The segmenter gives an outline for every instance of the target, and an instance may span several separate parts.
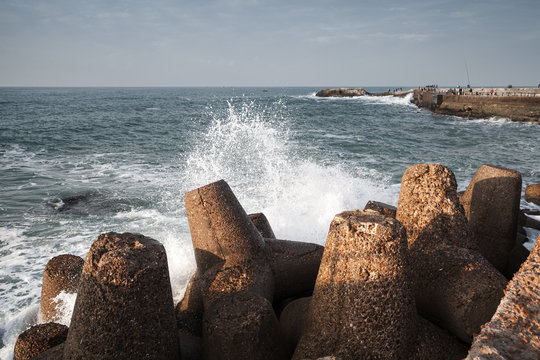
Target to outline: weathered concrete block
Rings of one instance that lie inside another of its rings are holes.
[[[419,316],[418,319],[417,329],[418,333],[415,346],[415,354],[409,359],[420,360],[462,360],[466,355],[468,350],[468,346],[458,340],[446,331],[440,328],[429,321]]]
[[[528,203],[529,202],[533,203],[537,205],[540,205],[540,184],[530,184],[532,185],[528,185],[525,189],[525,199]]]
[[[244,292],[239,294],[227,295],[214,302],[205,311],[203,323],[203,359],[213,360],[226,359],[241,359],[282,360],[286,358],[277,320],[270,302],[257,294]]]
[[[474,334],[479,332],[481,325],[488,321],[497,308],[507,282],[506,278],[500,273],[478,253],[470,250],[453,246],[440,246],[434,249],[411,253],[411,261],[415,276],[416,288],[416,303],[420,312],[464,341],[470,343]]]
[[[507,269],[505,275],[508,278],[512,278],[516,272],[520,269],[521,265],[525,262],[529,255],[529,250],[524,247],[521,243],[516,243],[513,248],[510,252],[508,256],[508,260]]]
[[[194,335],[192,333],[180,330],[179,329],[178,336],[179,342],[181,350],[181,360],[201,360],[203,352],[202,341],[202,337]]]
[[[295,351],[293,359],[301,359],[332,355],[345,359],[374,358],[396,359],[410,356],[415,336],[414,323],[416,311],[407,255],[407,243],[405,230],[400,222],[372,211],[356,211],[346,212],[336,215],[331,224],[309,311],[306,329]]]
[[[214,302],[224,296],[238,294],[248,292],[257,294],[271,301],[273,300],[274,282],[273,274],[269,265],[265,262],[253,261],[242,261],[244,262],[225,263],[223,266],[217,265],[205,272],[202,276],[203,285],[202,290],[202,295],[205,311]]]
[[[463,208],[458,199],[456,190],[457,186],[454,174],[446,167],[436,164],[419,164],[409,168],[403,173],[396,217],[407,228],[407,237],[410,251],[421,251],[435,247],[441,244],[453,245],[466,248],[476,248],[473,240]]]
[[[287,304],[281,313],[279,320],[281,332],[286,350],[289,357],[293,354],[296,347],[304,331],[310,302],[311,302],[311,297],[302,297]]]
[[[510,359],[535,360],[539,358],[540,352],[540,301],[540,236],[527,260],[509,283],[506,289],[505,294],[490,322],[484,325],[481,332],[475,338],[467,358],[472,360],[489,359]]]
[[[92,245],[85,259],[78,293],[67,339],[64,345],[63,359],[130,359],[145,357],[155,359],[179,359],[180,354],[179,350],[176,323],[165,248],[157,241],[142,235],[126,233],[122,234],[108,233],[100,235]]]
[[[479,247],[480,253],[500,271],[505,274],[509,254],[515,243],[518,221],[520,213],[520,204],[522,180],[521,174],[517,171],[489,165],[482,165],[475,174],[463,196],[462,200],[467,218],[473,234],[477,240]]]
[[[270,239],[265,239],[266,245],[267,257],[273,272],[275,284],[274,295],[274,300],[277,301],[290,297],[297,296],[306,292],[312,291],[314,287],[324,248],[323,246],[311,243],[284,240]]]
[[[40,312],[41,320],[45,322],[51,322],[59,320],[56,308],[57,304],[53,299],[60,294],[60,292],[76,293],[84,261],[81,257],[67,254],[51,258],[44,269],[40,305]]]
[[[202,273],[218,263],[228,260],[234,262],[252,259],[262,255],[264,247],[264,241],[259,232],[242,207],[226,182],[222,180],[185,193],[185,203],[198,270]]]
[[[415,343],[415,352],[409,359],[422,360],[442,359],[453,360],[463,359],[467,354],[468,346],[459,340],[448,332],[420,316],[417,316],[416,322],[413,326],[417,332]],[[305,297],[296,300],[288,304],[283,311],[280,320],[280,324],[284,340],[288,349],[292,348],[294,350],[304,331],[311,297]]]
[[[29,360],[42,353],[62,343],[66,340],[68,330],[67,326],[51,322],[33,326],[19,335],[16,342],[14,350],[14,360]]]
[[[198,336],[202,336],[202,318],[204,311],[204,304],[202,296],[203,288],[204,284],[197,270],[192,276],[187,286],[183,299],[179,302],[175,308],[175,311],[178,329],[192,334]]]
[[[32,360],[58,360],[63,358],[64,344],[65,343],[61,343],[61,344],[54,347],[32,358]]]
[[[368,201],[364,208],[364,210],[373,210],[378,212],[384,215],[394,218],[396,218],[396,216],[397,208],[394,206],[380,202],[374,201]]]
[[[250,214],[248,215],[251,220],[257,229],[258,229],[261,234],[263,238],[275,239],[276,238],[269,222],[265,215],[262,213],[256,213],[254,214]]]

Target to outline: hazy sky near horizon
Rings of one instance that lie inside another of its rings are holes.
[[[472,86],[507,86],[537,86],[540,82],[540,0],[380,0],[376,1],[262,0],[154,0],[79,1],[67,0],[0,0],[0,86],[415,86],[433,84],[456,86],[467,84],[466,62]]]

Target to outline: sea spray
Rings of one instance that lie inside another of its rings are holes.
[[[212,114],[212,123],[188,156],[183,171],[183,182],[195,188],[220,179],[226,180],[232,188],[247,212],[262,212],[266,214],[278,238],[324,243],[329,224],[335,214],[346,209],[361,209],[369,199],[395,203],[396,199],[395,191],[356,175],[355,170],[347,169],[338,162],[328,165],[321,165],[308,158],[302,157],[296,143],[291,140],[287,114],[281,103],[275,103],[265,108],[252,103],[233,104],[229,102],[226,112]]]

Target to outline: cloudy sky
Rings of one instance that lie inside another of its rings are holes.
[[[432,84],[456,86],[467,84],[466,63],[472,86],[520,85],[537,86],[540,82],[540,0],[371,0],[367,1],[325,0],[92,0],[0,0],[0,86],[414,86]]]

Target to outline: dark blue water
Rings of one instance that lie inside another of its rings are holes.
[[[163,242],[167,250],[174,294],[178,301],[195,266],[183,203],[183,193],[221,178],[228,182],[248,212],[265,212],[278,237],[323,243],[333,215],[344,210],[362,208],[369,199],[396,204],[401,176],[406,168],[417,163],[440,163],[448,166],[455,172],[460,188],[464,189],[479,165],[487,163],[520,170],[525,184],[540,183],[540,126],[499,119],[466,120],[433,114],[410,105],[408,99],[390,98],[319,99],[314,96],[314,88],[0,88],[0,309],[0,338],[5,346],[0,351],[0,358],[9,358],[17,333],[36,321],[42,272],[47,261],[56,254],[69,253],[84,256],[92,241],[101,233],[109,231],[142,233]]]

